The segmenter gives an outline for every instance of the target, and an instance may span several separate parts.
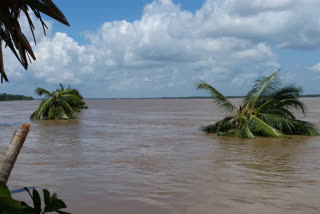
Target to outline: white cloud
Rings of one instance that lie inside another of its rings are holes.
[[[37,57],[37,60],[30,66],[30,70],[33,75],[37,78],[41,79],[49,83],[63,83],[72,82],[77,83],[81,82],[79,73],[83,72],[82,67],[88,64],[93,61],[91,57],[85,58],[81,55],[85,54],[85,47],[79,45],[64,33],[57,33],[51,38],[42,38],[37,46],[33,47]]]
[[[309,68],[311,69],[311,70],[316,72],[320,72],[320,63],[318,63],[316,64]]]
[[[124,20],[104,23],[97,32],[87,33],[88,44],[80,45],[66,34],[62,33],[51,34],[49,29],[48,37],[43,37],[39,23],[36,32],[38,43],[34,48],[38,60],[31,65],[28,73],[22,70],[14,59],[10,56],[6,61],[6,68],[10,79],[15,78],[18,82],[24,80],[26,75],[31,75],[28,80],[52,86],[60,82],[75,85],[84,91],[84,96],[97,97],[180,96],[195,94],[195,82],[202,80],[207,81],[223,88],[230,93],[242,93],[244,84],[266,71],[272,72],[279,67],[279,62],[271,47],[285,48],[314,48],[320,46],[320,16],[317,10],[320,5],[320,1],[316,0],[303,1],[299,0],[242,0],[240,4],[239,0],[207,0],[199,10],[194,13],[184,11],[170,0],[157,0],[145,6],[141,19],[131,22]],[[230,78],[233,85],[229,90],[226,83]]]
[[[270,1],[254,0],[244,0],[240,2],[236,0],[207,0],[203,6],[196,14],[195,18],[202,27],[198,29],[199,34],[206,32],[207,36],[222,35],[227,35],[254,41],[261,41],[277,45],[278,47],[299,48],[310,48],[319,47],[320,43],[319,34],[320,36],[320,29],[319,14],[317,9],[320,5],[320,1],[316,0],[274,0]]]

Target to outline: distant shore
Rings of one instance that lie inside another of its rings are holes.
[[[190,96],[186,97],[146,97],[138,98],[140,97],[132,98],[83,98],[86,100],[134,100],[138,99],[142,100],[155,99],[211,99],[211,97],[209,96]],[[311,98],[316,97],[320,97],[320,94],[314,95],[310,94],[312,95],[305,95],[299,96],[303,98],[304,97]],[[225,96],[228,98],[242,98],[245,96]]]
[[[86,100],[143,100],[162,99],[211,99],[211,97],[209,96],[189,96],[185,97],[144,97],[138,98],[140,97],[132,98],[83,98]],[[0,101],[5,101],[24,100],[43,100],[40,98],[35,98],[22,95],[8,95],[11,96],[24,97],[21,99],[17,99],[5,100],[1,99],[1,96],[4,94],[0,94]],[[311,98],[320,97],[320,95],[314,95],[310,94],[312,95],[305,95],[299,96],[302,98]],[[245,96],[225,96],[228,98],[242,98]]]
[[[1,94],[0,95],[0,101],[11,101],[26,100],[34,100],[34,98],[30,96],[18,95],[16,95],[3,93]]]

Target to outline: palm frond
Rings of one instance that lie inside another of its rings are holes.
[[[57,101],[59,104],[59,105],[64,112],[68,118],[69,119],[76,119],[77,117],[73,109],[66,101],[62,99],[58,99]]]
[[[21,0],[17,1],[7,0],[1,0],[0,3],[0,49],[2,49],[1,42],[3,40],[26,70],[28,67],[28,58],[30,55],[34,61],[36,59],[33,50],[21,29],[19,21],[20,14],[23,13],[26,15],[29,26],[35,42],[34,30],[34,26],[32,21],[29,15],[29,8],[40,21],[45,32],[46,25],[42,19],[41,14],[42,13],[64,24],[70,26],[65,17],[62,13],[54,4],[51,0]],[[8,79],[5,73],[3,64],[2,50],[0,52],[0,64],[1,84],[3,80],[8,81]]]
[[[242,138],[246,138],[253,139],[254,137],[254,136],[251,131],[250,131],[247,117],[246,117],[243,115],[239,114],[235,116],[231,121],[238,130],[237,135],[238,133],[238,137]]]
[[[293,85],[289,85],[282,88],[281,88],[268,96],[262,97],[260,100],[260,104],[259,102],[256,106],[256,110],[260,112],[264,112],[268,110],[269,109],[273,109],[284,108],[290,111],[301,111],[303,114],[305,110],[304,104],[299,100],[299,96],[301,92],[301,88],[297,87]]]
[[[64,91],[62,90],[66,90],[65,89],[62,83],[59,83],[60,88],[56,90]]]
[[[49,111],[48,111],[46,119],[51,120],[52,119],[56,119],[57,116],[56,115],[57,113],[55,105],[52,105],[49,109]]]
[[[44,99],[40,104],[38,109],[32,114],[30,118],[31,120],[35,120],[46,119],[48,114],[49,110],[53,104],[52,99],[46,98],[48,99]]]
[[[74,101],[78,101],[81,100],[79,97],[73,94],[65,93],[65,91],[63,91],[60,93],[60,97],[63,99],[69,99]]]
[[[41,115],[39,114],[39,110],[38,109],[32,113],[30,117],[31,120],[40,120],[41,119]]]
[[[278,89],[279,81],[276,77],[280,70],[278,70],[268,77],[264,77],[260,79],[257,80],[253,87],[246,96],[244,101],[245,101],[247,108],[254,107],[259,99],[262,97],[260,96],[266,96],[275,91]]]
[[[204,89],[208,91],[210,91],[209,92],[216,103],[217,103],[218,107],[222,108],[225,112],[230,113],[234,112],[236,109],[236,108],[226,97],[213,87],[210,85],[204,82],[200,83],[198,83],[197,86],[198,89]]]
[[[206,126],[202,127],[202,131],[205,131],[207,133],[213,133],[222,132],[229,129],[233,127],[232,122],[229,122],[234,118],[232,117],[227,117],[211,125]]]
[[[246,124],[243,124],[240,130],[240,137],[242,138],[246,138],[251,139],[255,138],[255,137],[249,128],[248,122],[244,123]]]
[[[313,136],[315,135],[319,135],[319,133],[314,125],[308,122],[285,117],[272,114],[261,114],[261,119],[271,126],[275,128],[285,134],[290,135],[309,135]]]
[[[37,88],[35,91],[36,94],[40,96],[44,95],[48,97],[53,97],[54,95],[54,94],[45,89],[41,88]]]
[[[238,128],[231,128],[233,129],[224,130],[226,131],[221,131],[217,133],[218,136],[233,137],[240,137],[240,132]]]
[[[250,129],[254,131],[255,134],[263,136],[278,137],[283,137],[284,135],[278,130],[269,125],[265,122],[257,117],[253,115],[250,115],[249,118],[249,123]]]
[[[77,89],[72,88],[72,94],[73,94],[77,96],[81,99],[83,99],[83,97]]]

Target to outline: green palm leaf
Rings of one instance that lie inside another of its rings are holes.
[[[55,119],[56,117],[57,112],[56,108],[57,110],[56,106],[52,105],[49,110],[47,114],[47,119]]]
[[[204,89],[210,92],[211,95],[215,102],[217,103],[218,107],[222,108],[225,112],[230,113],[234,112],[236,109],[234,105],[223,95],[220,92],[210,85],[204,82],[200,83],[197,86],[198,89]]]
[[[255,107],[255,106],[257,102],[261,97],[261,95],[265,96],[269,93],[271,93],[277,90],[278,88],[279,81],[276,78],[276,77],[280,70],[278,70],[268,77],[265,77],[256,81],[255,85],[253,87],[249,92],[246,97],[245,100],[247,108],[250,107]]]
[[[75,113],[74,112],[73,108],[64,100],[63,99],[59,99],[58,102],[60,106],[63,110],[67,117],[71,119],[76,119],[77,117]]]
[[[272,137],[284,137],[287,135],[308,135],[310,136],[319,135],[317,128],[314,124],[305,121],[297,120],[295,117],[295,113],[299,111],[303,113],[305,112],[304,104],[298,99],[301,92],[301,88],[291,85],[280,87],[280,83],[277,77],[279,70],[268,77],[265,77],[258,80],[256,82],[245,98],[242,106],[237,110],[233,116],[230,116],[202,129],[208,133],[217,133],[221,136],[230,136],[244,138],[254,138],[254,135]],[[219,107],[222,107],[232,112],[235,108],[219,91],[204,82],[197,85],[200,88],[209,90],[213,97],[218,103]]]
[[[31,115],[30,119],[34,120],[38,120],[44,118],[42,119],[47,119],[47,113],[50,109],[53,104],[53,103],[52,99],[46,98],[48,99],[44,99],[40,104],[40,107]]]
[[[45,89],[41,88],[37,88],[35,91],[35,93],[39,96],[45,95],[45,96],[49,97],[53,97],[54,95],[54,94]]]
[[[283,137],[284,135],[278,130],[269,125],[265,122],[257,117],[253,115],[252,115],[250,116],[249,117],[249,121],[250,129],[252,130],[256,133],[263,136],[278,137]]]
[[[280,116],[271,114],[261,114],[261,119],[271,126],[275,128],[285,134],[292,135],[309,135],[313,136],[318,135],[318,131],[314,125],[308,122],[294,119]]]
[[[227,117],[211,125],[206,126],[202,127],[202,131],[204,131],[208,133],[216,133],[220,131],[220,132],[226,130],[227,130],[233,127],[231,122],[229,121],[233,119],[233,117]]]
[[[256,110],[260,112],[265,112],[271,109],[275,109],[282,108],[289,110],[291,110],[300,111],[304,113],[305,109],[304,104],[299,100],[299,96],[301,92],[301,88],[291,85],[290,86],[286,86],[276,91],[268,96],[262,97],[261,97],[260,101],[261,102],[256,105]]]
[[[240,137],[242,138],[246,138],[251,139],[255,138],[255,137],[249,128],[248,122],[244,123],[246,124],[243,124],[240,130]]]
[[[237,131],[238,137],[242,138],[246,138],[253,139],[254,137],[254,136],[251,131],[250,131],[247,117],[244,116],[240,114],[241,115],[236,115],[236,117],[230,121],[234,124],[235,122],[239,124],[235,124],[235,125],[238,129],[238,133]]]

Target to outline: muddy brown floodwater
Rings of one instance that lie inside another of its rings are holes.
[[[133,214],[210,214],[214,213],[225,214],[246,214],[250,213],[291,214],[305,213],[312,214],[320,214],[320,137],[302,137],[294,136],[287,139],[259,138],[249,140],[219,137],[215,135],[207,135],[200,131],[200,126],[212,123],[223,116],[215,107],[211,100],[201,99],[172,99],[168,100],[87,100],[89,109],[81,112],[77,121],[33,121],[30,133],[22,150],[9,181],[10,189],[26,186],[37,186],[55,191],[68,205],[67,211],[77,214],[98,213]],[[29,122],[29,116],[41,101],[16,101],[14,102],[0,102],[0,148],[2,153],[6,147],[14,130],[18,129],[22,123]],[[306,98],[302,100],[307,104],[306,120],[316,123],[320,126],[320,98]],[[26,193],[20,193],[13,196],[20,199],[27,198]]]

